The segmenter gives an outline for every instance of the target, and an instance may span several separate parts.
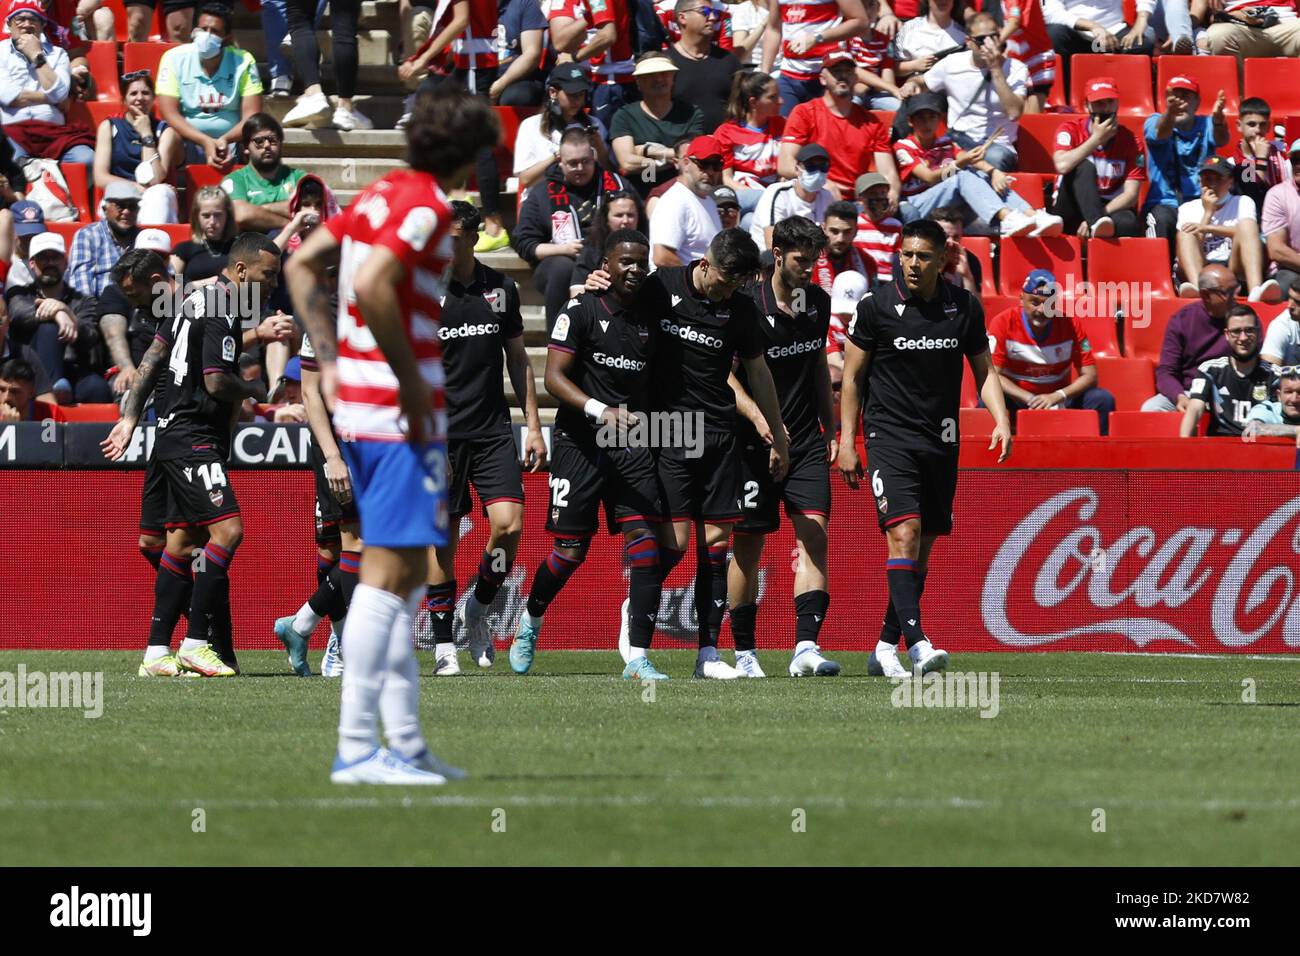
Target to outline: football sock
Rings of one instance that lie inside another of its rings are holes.
[[[170,650],[169,646],[149,644],[146,648],[144,655],[144,662],[148,663],[163,657],[167,656]]]
[[[456,582],[452,580],[438,584],[429,584],[426,589],[423,603],[430,613],[431,630],[436,644],[452,643],[452,634],[453,614],[456,590]]]
[[[190,560],[187,556],[175,556],[162,552],[160,556],[155,582],[155,600],[148,641],[149,645],[169,648],[174,630],[183,610],[191,602],[193,583]]]
[[[885,644],[892,645],[896,648],[901,636],[901,630],[898,617],[896,613],[891,599],[888,603],[877,646]],[[916,572],[916,579],[918,605],[924,590],[927,572]]]
[[[318,552],[316,556],[317,563],[316,572],[316,577],[319,587],[325,580],[332,568],[336,566],[337,562],[325,557]]]
[[[891,654],[897,655],[898,647],[896,642],[890,642],[882,639],[876,644],[875,653],[879,657]]]
[[[411,639],[412,619],[420,604],[421,594],[417,589],[397,611],[390,629],[387,646],[387,665],[379,695],[379,710],[390,749],[405,758],[412,758],[427,749],[419,724],[418,687],[418,666]]]
[[[920,592],[915,560],[904,558],[888,558],[886,564],[886,572],[891,603],[897,616],[899,628],[909,647],[915,642],[924,639],[920,621]]]
[[[657,542],[653,534],[647,532],[626,544],[626,557],[630,568],[628,599],[628,628],[629,642],[632,647],[644,650],[650,646],[655,628],[661,592],[660,573]]]
[[[697,628],[700,646],[717,647],[726,605],[726,567],[728,551],[728,543],[724,542],[716,545],[697,546],[696,598]]]
[[[139,549],[141,554],[150,564],[156,572],[159,568],[161,559],[166,550],[162,547],[156,548],[141,548]]]
[[[343,601],[343,608],[340,615],[345,617],[359,580],[360,553],[355,551],[342,551],[338,567],[340,574],[339,579]]]
[[[311,635],[321,620],[326,617],[335,620],[341,619],[346,613],[342,592],[341,579],[342,573],[336,565],[331,565],[323,579],[319,581],[317,590],[300,609],[295,617],[294,628],[301,635]]]
[[[830,602],[830,594],[822,590],[813,590],[794,596],[794,603],[796,618],[796,645],[808,644],[815,645]]]
[[[229,592],[228,578],[224,598],[213,610],[212,625],[209,630],[209,640],[221,659],[229,666],[237,669],[237,660],[233,646],[232,597]]]
[[[436,643],[434,648],[435,658],[441,658],[448,656],[455,656],[456,652],[456,648],[454,642],[449,642],[445,643]]]
[[[377,712],[381,688],[384,682],[394,624],[406,606],[404,599],[374,586],[358,584],[346,619],[344,639],[348,655],[343,677],[339,729],[339,755],[344,761],[351,762],[364,758],[378,747]]]
[[[737,653],[756,650],[756,620],[758,608],[756,603],[748,603],[733,607],[730,611],[731,628],[735,647]]]
[[[210,540],[203,550],[199,570],[195,573],[189,625],[187,638],[207,643],[217,618],[216,611],[220,605],[229,603],[229,581],[228,570],[234,551]],[[224,649],[214,641],[214,645],[220,654]]]
[[[510,570],[512,566],[512,560],[507,559],[502,569],[496,570],[498,562],[497,557],[489,552],[485,552],[480,561],[477,578],[474,586],[473,597],[484,607],[491,605]]]
[[[533,619],[541,618],[567,581],[585,559],[590,539],[563,539],[557,538],[552,552],[539,566],[534,577],[527,601],[527,610]],[[562,548],[566,550],[577,550],[576,557],[570,557],[561,552]]]
[[[684,556],[684,552],[673,548],[661,548],[659,554],[659,559],[661,583],[667,579],[675,567],[680,563]]]

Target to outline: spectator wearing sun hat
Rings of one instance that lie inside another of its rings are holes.
[[[679,159],[680,171],[675,184],[659,198],[649,218],[649,237],[651,245],[652,269],[688,264],[704,256],[713,237],[723,229],[713,195],[722,182],[723,148],[713,135],[697,136],[682,152]]]
[[[678,69],[664,53],[648,52],[638,55],[633,75],[642,99],[619,108],[610,122],[611,143],[620,171],[644,198],[658,184],[672,179],[678,174],[674,145],[705,133],[703,114],[699,109],[674,96],[674,83]]]
[[[69,258],[69,283],[85,295],[98,296],[111,281],[111,270],[123,253],[132,248],[139,230],[137,220],[141,194],[138,187],[124,181],[114,181],[105,188],[103,199],[104,218],[78,230],[73,240]]]

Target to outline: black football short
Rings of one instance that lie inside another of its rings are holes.
[[[193,455],[189,458],[159,461],[159,467],[165,477],[171,504],[171,512],[167,524],[167,528],[206,526],[239,514],[240,510],[232,487],[225,472],[225,463],[214,453],[210,455]]]
[[[163,0],[163,8],[165,15],[186,10],[197,10],[199,3],[195,0]],[[158,0],[126,0],[125,6],[142,6],[157,9]]]
[[[951,533],[953,524],[952,511],[958,476],[958,451],[954,448],[941,448],[875,441],[868,442],[867,450],[866,479],[876,500],[878,523],[882,531],[909,518],[920,518],[922,534],[945,535]]]
[[[672,521],[695,520],[711,523],[732,523],[741,519],[741,449],[734,433],[705,432],[701,446],[693,450],[688,448],[659,449],[656,458],[660,483],[668,516]]]
[[[157,459],[151,456],[146,466],[142,497],[141,513],[139,529],[142,535],[163,536],[173,516],[173,508],[166,476]]]
[[[453,439],[448,440],[448,454],[451,471],[451,482],[448,490],[449,512],[454,519],[469,513],[472,509],[471,485],[478,496],[485,514],[488,505],[500,501],[524,502],[521,472],[514,436],[508,429],[497,435],[477,438]]]
[[[752,534],[768,534],[777,530],[780,523],[779,507],[783,502],[787,517],[798,514],[829,516],[831,503],[830,476],[826,455],[826,446],[819,440],[791,450],[790,468],[784,480],[778,484],[772,480],[769,468],[769,446],[759,442],[744,447],[741,458],[741,506],[743,516],[735,528],[737,533]]]
[[[359,518],[354,497],[345,504],[340,501],[331,490],[324,471],[325,457],[314,440],[310,445],[309,458],[314,476],[316,496],[315,532],[316,542],[321,545],[337,543],[340,539],[340,526],[345,523],[359,523]]]
[[[564,432],[556,431],[552,443],[550,476],[550,500],[546,530],[553,535],[583,537],[593,534],[598,530],[599,512],[603,503],[609,533],[619,533],[622,527],[633,522],[662,523],[664,513],[652,454],[645,448],[601,448],[593,442],[578,442]]]

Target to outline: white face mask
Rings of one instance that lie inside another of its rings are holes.
[[[806,192],[819,192],[823,187],[829,174],[825,171],[813,171],[805,169],[799,173],[799,184]]]
[[[222,38],[207,30],[196,30],[193,35],[193,42],[201,59],[210,59],[217,55],[221,50],[223,43]]]

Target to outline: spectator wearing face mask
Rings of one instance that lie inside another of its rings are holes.
[[[837,201],[836,196],[826,185],[831,161],[826,149],[814,142],[800,148],[795,157],[795,179],[776,182],[765,189],[756,207],[750,229],[750,235],[761,250],[771,249],[771,233],[776,223],[792,216],[801,216],[817,223],[823,222],[828,208]]]

